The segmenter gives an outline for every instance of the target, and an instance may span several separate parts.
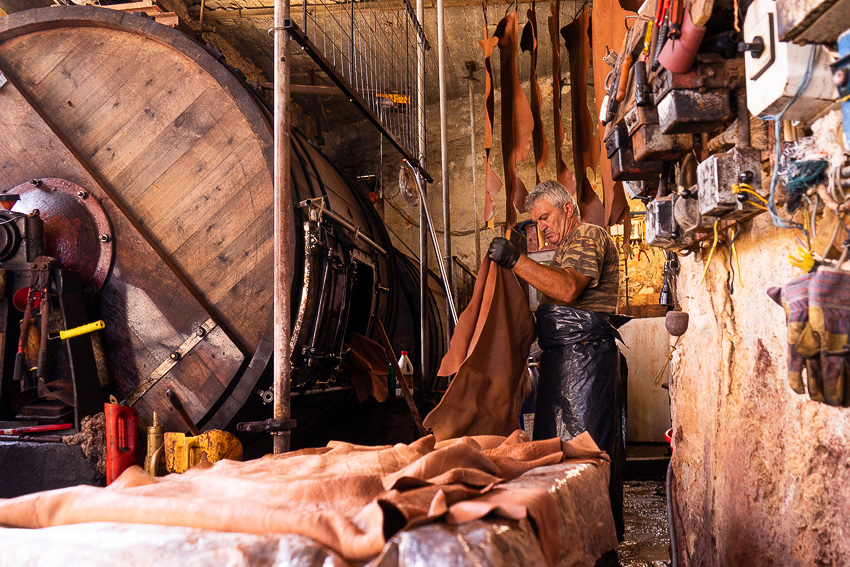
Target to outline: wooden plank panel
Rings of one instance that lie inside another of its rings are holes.
[[[243,178],[238,166],[234,171],[239,173],[235,183],[230,183],[231,179],[224,179],[203,196],[203,206],[198,208],[198,204],[181,203],[197,210],[173,220],[173,234],[164,234],[164,244],[170,249],[174,249],[174,258],[181,258],[181,265],[191,274],[210,258],[222,252],[243,231],[252,225],[257,223],[259,214],[273,203],[273,193],[263,189],[269,180],[267,171],[262,170],[254,174],[253,178]],[[213,247],[216,251],[211,253],[203,251],[205,247]],[[175,207],[174,212],[185,209]],[[253,153],[248,157],[257,155]]]
[[[209,144],[219,143],[217,147],[198,144],[151,185],[144,195],[131,202],[131,206],[147,221],[151,231],[159,237],[163,246],[170,251],[175,251],[213,215],[217,214],[237,192],[246,190],[252,178],[245,175],[265,165],[256,151],[256,142],[243,131],[237,134],[246,134],[238,139],[227,134],[227,124],[223,123],[210,135]]]
[[[200,281],[207,281],[206,288],[210,301],[215,304],[246,274],[253,270],[253,265],[261,258],[270,253],[273,248],[272,236],[272,211],[270,207],[258,216],[258,222],[253,224],[240,234],[226,250],[212,259],[202,268],[194,270],[195,277]],[[256,290],[246,288],[245,293],[254,294]],[[178,261],[183,258],[175,256]]]
[[[167,84],[162,83],[162,79],[158,77],[149,79],[132,108],[138,111],[130,121],[115,130],[111,137],[105,136],[98,140],[88,137],[90,141],[96,143],[93,154],[83,154],[107,179],[111,179],[124,168],[166,128],[194,101],[202,94],[206,86],[186,75],[190,72],[186,69],[182,72],[177,72]],[[132,115],[134,113],[125,108],[123,113]]]
[[[73,30],[63,29],[45,30],[37,34],[31,34],[10,40],[4,43],[4,49],[17,52],[25,56],[12,58],[6,60],[8,66],[21,80],[26,87],[31,89],[68,57],[79,49],[85,37]]]
[[[70,50],[67,56],[29,89],[39,100],[49,93],[51,97],[60,100],[70,100],[73,106],[89,99],[95,99],[104,96],[98,87],[97,96],[90,96],[86,99],[74,99],[74,94],[81,89],[91,92],[93,85],[100,85],[100,78],[106,74],[115,72],[117,51],[124,49],[123,42],[119,36],[106,30],[93,28],[85,34],[72,34],[80,42],[74,49]],[[52,52],[51,46],[40,40],[40,34],[28,37],[29,48],[23,61],[39,58],[49,57]]]
[[[129,187],[127,193],[127,204],[149,219],[149,226],[154,227],[163,222],[171,223],[174,219],[165,222],[159,217],[147,217],[154,212],[151,208],[149,194],[154,194],[167,199],[167,207],[157,207],[159,214],[165,208],[170,210],[175,206],[178,211],[183,210],[182,201],[188,200],[198,206],[198,199],[206,200],[206,191],[221,182],[220,177],[227,177],[229,170],[235,168],[238,160],[242,160],[250,150],[250,145],[245,145],[246,140],[250,137],[250,132],[243,128],[235,128],[230,120],[219,120],[198,142],[194,144],[176,161],[147,187],[144,193],[140,193]],[[237,151],[239,157],[232,157]]]
[[[155,184],[155,181],[177,162],[189,149],[198,144],[206,145],[203,139],[214,125],[221,122],[221,117],[215,110],[217,101],[210,102],[206,97],[199,97],[164,130],[152,140],[148,146],[140,149],[133,160],[111,180],[113,185],[120,188],[122,199],[127,204],[141,196],[156,198],[156,192],[166,195],[191,191],[194,180],[189,171],[182,171],[182,182],[173,186]],[[144,198],[143,202],[149,202],[151,198]],[[148,218],[145,214],[139,218]]]

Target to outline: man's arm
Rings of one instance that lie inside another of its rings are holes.
[[[516,275],[546,295],[556,300],[566,303],[570,303],[575,300],[590,283],[593,279],[571,268],[563,268],[539,264],[523,254],[505,238],[495,237],[491,243],[487,256],[494,262],[502,266],[512,269]]]
[[[556,300],[566,303],[572,303],[591,282],[591,278],[582,274],[571,268],[562,268],[540,264],[521,253],[513,269],[515,274],[544,294]]]

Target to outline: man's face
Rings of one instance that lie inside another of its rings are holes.
[[[556,207],[546,198],[539,198],[534,203],[529,211],[532,219],[541,231],[548,242],[555,245],[559,245],[563,240],[568,232],[571,216],[572,218],[572,204],[566,203],[560,208]]]

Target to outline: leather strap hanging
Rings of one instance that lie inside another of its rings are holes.
[[[542,95],[537,76],[537,59],[538,37],[535,5],[532,0],[532,7],[527,12],[528,21],[524,27],[520,42],[521,49],[530,53],[530,82],[532,95],[530,102],[534,125],[532,134],[534,155],[536,164],[536,183],[540,184],[540,170],[544,167],[548,157],[548,143],[543,130],[543,123],[541,114],[542,100]]]
[[[550,6],[551,14],[547,20],[552,48],[553,96],[553,107],[554,139],[557,180],[569,190],[571,194],[575,195],[577,185],[576,178],[563,161],[562,149],[564,137],[564,129],[561,117],[561,86],[559,21],[560,5],[560,0],[555,0]]]
[[[622,44],[626,33],[625,17],[632,13],[623,9],[618,0],[595,0],[593,16],[591,24],[592,33],[591,35],[592,51],[594,55],[594,89],[597,105],[605,97],[605,78],[611,67],[603,63],[602,58],[606,51],[606,46],[616,48]],[[630,220],[628,203],[621,183],[612,181],[610,163],[604,151],[600,154],[600,167],[602,176],[605,216],[607,226],[623,221],[625,234],[630,234]],[[628,252],[628,238],[624,238],[624,253]],[[604,132],[604,127],[600,122],[599,126],[600,132]],[[604,143],[600,140],[600,150]]]
[[[512,228],[516,223],[516,210],[524,213],[527,191],[518,173],[516,162],[525,160],[530,152],[534,122],[530,105],[520,83],[518,67],[518,20],[516,11],[511,11],[500,21],[493,35],[499,37],[500,63],[501,114],[502,124],[502,147],[506,192],[506,228]]]
[[[587,103],[587,79],[591,55],[590,24],[590,5],[585,5],[573,21],[561,30],[569,56],[572,119],[571,123],[574,170],[579,181],[576,193],[583,221],[606,227],[603,203],[594,191],[587,174],[587,168],[595,171],[599,161],[600,151],[599,139],[593,134],[593,121]]]
[[[484,220],[488,225],[492,223],[495,213],[495,198],[502,186],[502,182],[490,166],[490,153],[493,141],[494,92],[493,88],[491,56],[500,38],[495,36],[487,38],[486,11],[485,13],[485,40],[477,40],[484,52],[484,63],[485,73],[484,79],[485,93],[484,97],[485,119],[485,193]]]

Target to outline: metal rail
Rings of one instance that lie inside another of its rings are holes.
[[[443,260],[436,234],[430,214],[428,210],[420,179],[416,169],[409,161],[405,160],[403,163],[413,170],[417,183],[420,199],[420,205],[425,214],[438,265],[446,294],[449,311],[452,321],[456,325],[458,319],[450,283],[447,277],[447,272]]]

